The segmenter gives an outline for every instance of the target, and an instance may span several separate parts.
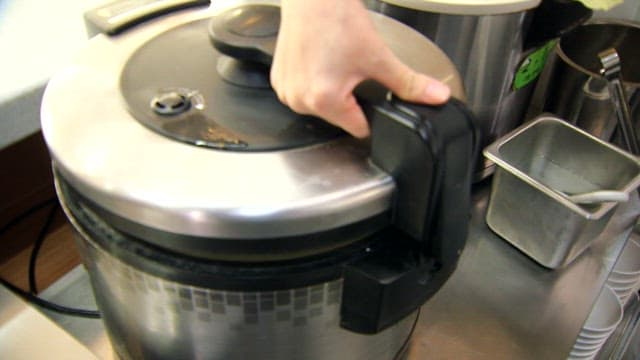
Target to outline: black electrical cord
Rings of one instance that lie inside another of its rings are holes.
[[[41,247],[52,224],[59,206],[57,202],[54,202],[50,210],[45,223],[43,227],[42,227],[34,244],[30,255],[28,272],[29,290],[32,294],[36,295],[38,292],[36,280],[36,268],[37,258]]]
[[[12,227],[16,225],[39,210],[52,203],[57,200],[54,198],[49,198],[35,205],[21,214],[17,216],[1,228],[0,229],[0,235],[5,233],[7,231]]]
[[[395,360],[400,360],[401,358],[405,353],[408,349],[409,344],[410,340],[414,333],[417,326],[417,325],[420,315],[421,308],[418,308],[416,316],[408,335],[407,336],[403,344],[399,349],[392,359]]]
[[[26,301],[45,309],[66,315],[97,319],[101,318],[99,311],[73,308],[60,305],[40,298],[36,295],[37,291],[36,282],[36,270],[37,256],[49,229],[53,222],[58,205],[56,199],[52,198],[37,204],[23,213],[17,216],[0,229],[0,236],[8,230],[39,210],[52,203],[54,203],[50,211],[45,224],[41,229],[31,252],[29,266],[29,282],[30,292],[25,291],[0,277],[0,283],[15,293]]]
[[[101,318],[101,314],[98,311],[72,308],[64,306],[42,299],[35,295],[23,290],[16,286],[10,283],[4,279],[0,278],[0,282],[9,289],[25,300],[42,308],[66,315],[96,319]]]

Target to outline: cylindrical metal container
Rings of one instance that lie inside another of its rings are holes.
[[[368,2],[371,7],[416,29],[433,41],[451,58],[462,76],[468,105],[477,117],[482,130],[483,148],[522,123],[533,93],[538,75],[542,70],[551,46],[545,43],[568,29],[585,20],[591,12],[577,3],[561,4],[554,0],[533,0],[481,1],[439,0],[378,0]],[[484,178],[493,172],[492,162],[481,158],[476,168],[476,180]]]
[[[375,87],[361,97],[372,126],[372,142],[358,141],[319,119],[296,114],[279,102],[268,81],[268,65],[242,57],[275,46],[280,9],[272,4],[244,1],[165,14],[123,31],[129,23],[94,37],[76,59],[49,83],[42,104],[42,129],[53,159],[59,197],[77,233],[78,242],[112,345],[121,359],[308,359],[400,359],[413,330],[419,307],[442,286],[454,269],[466,240],[471,175],[476,131],[471,117],[458,101],[432,108],[389,98],[385,90]],[[444,53],[414,30],[381,14],[370,15],[392,50],[410,66],[449,83],[457,97],[463,95],[460,77]]]
[[[353,249],[313,261],[262,268],[258,265],[226,264],[179,255],[150,245],[116,230],[95,213],[90,204],[70,188],[58,174],[57,186],[60,199],[75,229],[77,243],[90,276],[96,299],[115,351],[124,359],[345,359],[401,359],[417,314],[408,317],[384,331],[374,335],[357,334],[340,327],[340,304],[342,293],[342,280],[339,276],[340,269],[357,250]],[[237,280],[247,276],[253,278],[253,285],[249,279],[243,284]],[[271,287],[279,290],[259,290]],[[231,287],[245,290],[227,290]]]
[[[532,86],[515,89],[514,82],[516,71],[525,57],[524,41],[533,10],[541,0],[516,0],[504,2],[491,2],[473,4],[465,1],[438,1],[404,0],[388,1],[379,1],[378,8],[380,12],[399,20],[416,29],[433,41],[451,58],[462,76],[469,107],[478,118],[483,135],[483,147],[520,124],[530,96]],[[476,169],[476,178],[484,178],[493,171],[490,162],[482,160]]]
[[[640,24],[632,21],[598,19],[579,27],[562,38],[557,46],[549,80],[546,85],[544,110],[555,114],[594,135],[606,141],[612,140],[616,143],[620,144],[615,133],[617,122],[613,103],[608,90],[607,81],[600,73],[601,65],[597,54],[609,48],[615,48],[621,58],[621,73],[630,106],[632,120],[637,130],[640,119],[640,50],[637,45],[640,41]]]

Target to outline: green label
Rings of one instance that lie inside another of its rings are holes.
[[[550,41],[542,47],[533,52],[522,61],[516,73],[513,83],[513,89],[516,90],[523,88],[535,80],[541,73],[544,67],[549,54],[556,44],[557,40]]]

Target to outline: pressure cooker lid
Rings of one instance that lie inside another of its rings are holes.
[[[208,33],[210,17],[230,14],[229,9],[210,9],[170,14],[113,37],[102,35],[93,38],[72,65],[50,80],[42,104],[42,128],[59,174],[80,195],[115,218],[152,231],[147,233],[165,233],[185,237],[185,247],[193,237],[199,241],[234,240],[255,246],[257,240],[271,241],[328,232],[379,217],[389,209],[394,186],[392,178],[368,161],[368,146],[320,120],[295,114],[281,104],[263,76],[259,65],[248,68],[212,48]],[[453,65],[437,47],[413,30],[387,17],[372,13],[372,19],[394,52],[411,66],[449,84],[455,97],[463,98],[461,81]]]
[[[540,4],[541,0],[380,0],[383,2],[398,6],[427,12],[438,13],[453,15],[494,15],[512,13],[524,11],[535,8]]]
[[[269,65],[223,54],[209,45],[207,29],[212,20],[202,19],[181,25],[156,36],[135,51],[125,65],[121,77],[121,91],[129,110],[136,120],[153,130],[175,140],[209,148],[232,151],[273,151],[297,148],[325,142],[344,135],[339,129],[318,118],[296,114],[279,101],[269,82]],[[257,42],[267,40],[272,53],[279,25],[279,7],[267,5],[254,5],[223,13],[215,19],[233,35]]]

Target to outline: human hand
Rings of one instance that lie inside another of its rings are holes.
[[[450,95],[450,89],[444,84],[423,74],[417,73],[399,60],[379,36],[361,0],[281,0],[281,24],[271,74],[271,82],[281,102],[285,104],[298,113],[318,116],[360,138],[369,136],[369,127],[364,114],[353,94],[354,88],[364,80],[371,79],[379,82],[403,100],[434,105],[446,102]]]

